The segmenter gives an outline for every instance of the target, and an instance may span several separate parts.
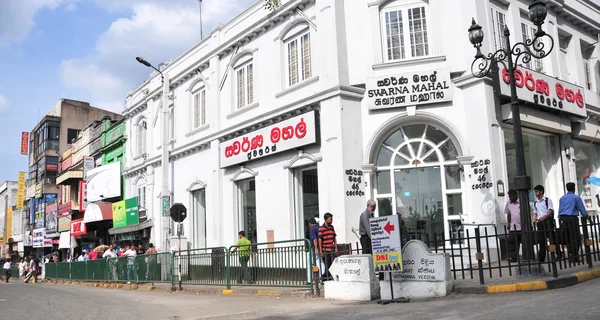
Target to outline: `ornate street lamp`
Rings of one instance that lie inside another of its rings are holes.
[[[473,76],[480,78],[487,77],[490,73],[498,71],[498,64],[502,65],[507,71],[510,77],[511,107],[513,119],[517,174],[514,180],[520,204],[521,229],[523,233],[523,254],[526,261],[533,260],[533,242],[531,236],[532,228],[528,194],[531,187],[531,178],[527,177],[518,97],[515,82],[515,71],[519,62],[526,64],[530,62],[533,57],[539,59],[546,57],[552,50],[554,46],[554,39],[543,31],[542,26],[547,14],[546,4],[542,1],[534,1],[529,7],[529,18],[537,28],[534,38],[519,42],[511,47],[509,29],[505,27],[503,35],[507,46],[485,56],[481,51],[484,34],[481,27],[472,19],[472,26],[468,29],[470,41],[477,50],[471,69]]]

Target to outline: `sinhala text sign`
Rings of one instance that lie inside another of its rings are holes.
[[[378,109],[403,107],[451,101],[453,97],[449,68],[439,68],[441,69],[427,70],[408,73],[396,74],[389,76],[368,78],[366,83],[367,99],[369,109]]]
[[[317,140],[316,115],[316,111],[311,111],[266,127],[261,128],[244,135],[221,143],[220,146],[220,162],[221,168],[223,168],[261,158],[284,151],[315,143]]]
[[[390,216],[378,217],[370,219],[372,249],[373,251],[373,260],[375,272],[388,271],[402,271],[401,239],[399,215],[392,215]]]

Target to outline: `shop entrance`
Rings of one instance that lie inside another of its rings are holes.
[[[375,197],[378,203],[377,216],[400,214],[407,228],[409,239],[420,239],[432,245],[435,241],[441,245],[443,239],[459,236],[462,230],[460,215],[462,211],[462,180],[464,179],[457,161],[458,152],[452,139],[440,129],[432,125],[422,124],[402,126],[386,138],[380,147],[376,160],[376,176],[374,190]]]
[[[309,240],[309,221],[314,218],[319,219],[319,207],[318,184],[318,175],[316,167],[309,167],[307,168],[295,169],[293,173],[294,177],[294,197],[296,229],[297,238],[303,237]]]

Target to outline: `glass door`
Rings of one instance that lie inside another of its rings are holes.
[[[443,193],[442,191],[440,167],[422,167],[424,168],[399,169],[394,171],[396,206],[396,210],[402,217],[405,221],[410,238],[420,239],[428,243],[432,242],[434,238],[441,240],[444,233]]]
[[[296,232],[297,238],[304,237],[309,240],[309,221],[312,219],[318,219],[319,215],[318,175],[315,167],[299,169],[294,170],[294,186],[295,210]]]

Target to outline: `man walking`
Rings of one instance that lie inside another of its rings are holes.
[[[539,249],[538,252],[538,261],[541,263],[545,262],[547,249],[547,237],[550,241],[550,245],[554,244],[554,236],[553,232],[554,228],[554,210],[552,201],[545,196],[544,186],[538,185],[533,189],[537,200],[534,203],[534,215],[533,222],[537,224]]]
[[[149,243],[149,247],[145,254],[146,254],[145,260],[147,264],[146,273],[146,280],[152,280],[157,279],[159,278],[154,275],[155,271],[155,269],[157,262],[157,251],[154,247],[153,243]]]
[[[325,213],[324,218],[325,222],[319,229],[318,235],[319,245],[319,255],[324,259],[326,267],[329,277],[332,277],[329,273],[329,269],[338,252],[336,237],[336,233],[334,228],[332,224],[333,220],[333,215],[330,213]]]
[[[566,184],[567,193],[559,199],[559,209],[558,213],[561,226],[560,230],[566,230],[567,234],[567,245],[569,257],[569,260],[574,263],[578,262],[578,249],[581,244],[581,237],[579,227],[579,221],[578,217],[580,213],[583,217],[590,217],[581,198],[575,194],[575,184],[571,182]]]
[[[37,279],[38,265],[36,261],[38,259],[34,258],[32,258],[30,259],[29,268],[29,272],[27,275],[24,280],[24,283],[28,283],[31,278],[33,278],[33,283],[37,283]]]
[[[5,283],[9,283],[9,280],[11,276],[11,263],[10,261],[6,261],[3,266],[3,267],[5,274]]]
[[[253,283],[253,281],[248,268],[248,263],[252,258],[252,248],[251,243],[246,237],[245,231],[240,231],[238,234],[239,239],[232,251],[233,252],[239,251],[239,260],[241,268],[240,278],[238,279],[238,283]]]
[[[507,216],[508,228],[509,233],[507,241],[508,260],[512,262],[516,262],[518,257],[519,249],[521,241],[521,230],[520,207],[517,191],[513,189],[508,191],[509,200],[506,204],[504,212]]]
[[[367,201],[367,207],[365,211],[360,215],[359,226],[360,241],[362,249],[362,254],[372,254],[371,239],[370,218],[373,218],[374,212],[376,208],[376,202],[371,199]]]

